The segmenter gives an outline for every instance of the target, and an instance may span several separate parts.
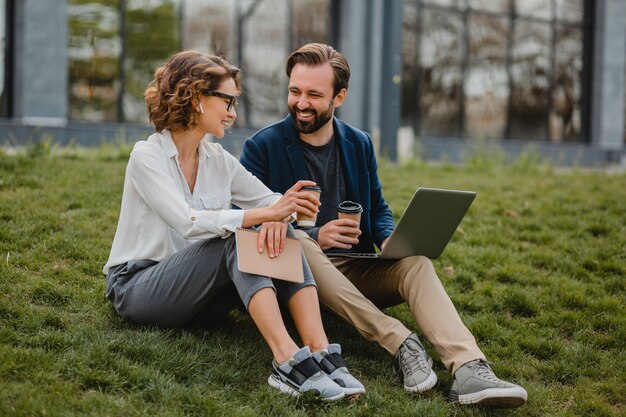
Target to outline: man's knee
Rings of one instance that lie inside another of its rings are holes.
[[[403,274],[405,279],[416,280],[424,277],[431,278],[438,278],[435,272],[433,263],[430,259],[424,256],[411,256],[400,260],[401,266],[405,273]]]
[[[295,232],[300,241],[305,254],[314,253],[322,254],[323,252],[321,248],[318,243],[302,230],[297,229]]]

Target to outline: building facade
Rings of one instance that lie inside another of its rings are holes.
[[[171,54],[182,49],[194,49],[223,56],[244,70],[244,91],[235,128],[223,144],[236,155],[249,133],[287,114],[284,61],[290,51],[309,41],[333,44],[349,58],[352,75],[347,101],[338,113],[341,118],[371,133],[381,153],[393,160],[412,158],[461,160],[474,145],[499,147],[514,156],[530,147],[556,163],[600,166],[624,162],[626,155],[626,2],[620,0],[147,0],[0,0],[0,145],[20,145],[47,138],[61,144],[99,145],[110,140],[136,141],[150,132],[142,95],[156,67]]]

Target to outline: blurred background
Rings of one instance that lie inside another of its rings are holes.
[[[349,58],[352,74],[348,99],[337,116],[371,133],[380,153],[395,161],[414,158],[462,160],[471,146],[497,147],[513,157],[529,147],[556,163],[601,166],[626,163],[626,59],[626,1],[620,0],[143,0],[0,0],[0,145],[17,146],[49,137],[61,144],[99,145],[111,140],[137,141],[150,132],[143,96],[154,69],[176,50],[193,49],[223,56],[244,71],[244,90],[236,124],[224,144],[237,155],[245,138],[255,130],[283,117],[287,113],[284,62],[290,52],[308,41],[330,43]]]

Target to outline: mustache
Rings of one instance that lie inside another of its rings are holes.
[[[295,106],[293,106],[291,110],[292,110],[293,113],[298,114],[308,114],[317,115],[317,111],[316,110],[312,108],[304,109],[305,110],[300,109]]]

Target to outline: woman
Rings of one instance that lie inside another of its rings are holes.
[[[174,55],[158,70],[145,95],[150,119],[155,125],[157,132],[134,146],[127,167],[119,221],[108,261],[103,269],[107,279],[106,294],[120,315],[135,322],[172,327],[214,322],[242,301],[272,351],[274,368],[268,382],[271,386],[295,395],[308,391],[317,392],[324,399],[333,400],[351,394],[364,392],[363,385],[349,373],[342,359],[339,345],[328,343],[321,321],[316,288],[309,268],[303,257],[304,283],[296,284],[243,273],[238,270],[234,231],[239,227],[250,227],[261,224],[260,244],[267,240],[269,256],[279,256],[286,233],[296,236],[287,221],[295,211],[315,215],[319,201],[299,188],[314,183],[301,180],[283,195],[273,193],[219,145],[203,139],[209,134],[221,139],[236,117],[235,107],[241,88],[241,71],[223,59],[193,51],[185,51]],[[287,332],[280,313],[278,298],[288,306],[304,346],[300,349]],[[243,210],[231,209],[232,202]]]

